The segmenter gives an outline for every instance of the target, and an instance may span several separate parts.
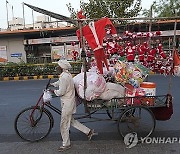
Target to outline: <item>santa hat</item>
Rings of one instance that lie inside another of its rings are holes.
[[[77,14],[77,18],[80,19],[85,19],[86,17],[81,13],[83,13],[81,9]]]
[[[156,30],[155,35],[162,35],[162,32],[161,31],[157,31]]]
[[[132,48],[132,43],[128,41],[127,43],[126,41],[126,46],[131,46]]]
[[[142,32],[139,32],[136,34],[138,37],[142,36]]]
[[[75,42],[71,42],[71,45],[74,46],[75,46]]]
[[[148,47],[148,43],[147,42],[143,42],[143,45],[146,47]]]
[[[59,67],[63,68],[61,69],[67,70],[71,68],[72,68],[70,64],[67,60],[59,60],[58,63]]]
[[[157,45],[159,46],[157,47],[162,48],[162,44],[161,43]]]
[[[125,35],[128,36],[132,36],[133,34],[129,31],[125,31]]]
[[[147,34],[146,32],[146,37],[153,37],[153,33],[149,32]]]
[[[137,38],[137,36],[138,35],[134,34],[133,33],[132,38]]]

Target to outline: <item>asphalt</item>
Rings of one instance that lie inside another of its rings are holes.
[[[159,144],[155,143],[150,144],[144,143],[140,143],[135,146],[131,148],[127,148],[123,141],[121,140],[113,140],[105,141],[102,140],[98,141],[73,141],[71,142],[72,146],[72,148],[66,151],[62,152],[58,152],[57,148],[61,145],[61,141],[48,141],[32,143],[24,142],[17,142],[7,143],[9,142],[0,143],[0,154],[36,154],[34,153],[43,154],[56,154],[60,153],[69,154],[178,154],[180,153],[180,149],[179,142],[173,143],[175,144],[169,143],[163,143]]]
[[[4,139],[4,141],[0,143],[0,154],[32,154],[36,153],[41,154],[54,154],[58,153],[71,154],[180,154],[180,137],[177,142],[173,143],[140,143],[131,148],[127,148],[127,146],[122,139],[118,140],[117,139],[113,140],[110,136],[108,141],[108,139],[104,140],[100,138],[99,140],[97,139],[90,141],[82,140],[84,141],[79,141],[78,138],[71,141],[72,147],[72,148],[64,152],[58,152],[57,148],[61,145],[61,141],[56,140],[50,141],[46,141],[48,140],[33,143],[18,141],[9,141],[9,139]],[[6,81],[11,80],[21,80],[36,79],[53,78],[57,78],[57,76],[47,75],[48,76],[44,76],[22,77],[13,77],[1,78],[0,80]],[[176,137],[176,133],[172,135]]]

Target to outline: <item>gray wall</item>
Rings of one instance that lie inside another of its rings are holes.
[[[13,62],[17,63],[21,62],[22,59],[25,63],[26,61],[26,54],[24,48],[24,43],[23,45],[24,38],[22,37],[7,37],[5,38],[0,38],[0,46],[6,46],[7,48],[8,63],[9,62]],[[11,57],[11,54],[15,54],[16,53],[22,53],[22,57],[20,58],[15,57]]]

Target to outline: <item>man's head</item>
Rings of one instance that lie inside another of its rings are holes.
[[[62,70],[67,70],[71,68],[71,67],[70,63],[66,60],[60,60],[59,59],[58,64],[57,70],[60,72],[64,71]]]

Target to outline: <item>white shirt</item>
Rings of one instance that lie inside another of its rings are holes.
[[[68,114],[66,115],[72,114],[76,112],[76,108],[75,95],[75,89],[73,79],[71,74],[66,70],[64,70],[61,74],[58,81],[51,84],[55,87],[59,87],[59,89],[58,90],[54,90],[55,95],[60,96],[61,105],[63,114]]]

